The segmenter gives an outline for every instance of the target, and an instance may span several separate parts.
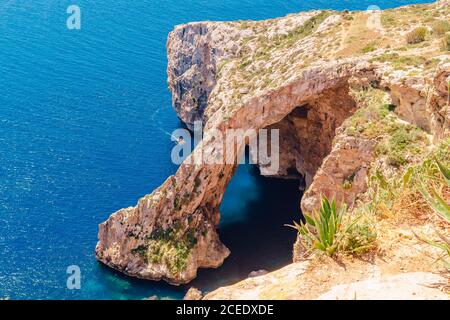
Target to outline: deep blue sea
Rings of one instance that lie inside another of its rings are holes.
[[[366,9],[370,4],[385,8],[420,1],[394,0],[315,1],[299,0],[112,0],[0,0],[0,298],[23,299],[140,299],[155,295],[161,298],[177,299],[184,295],[186,288],[128,278],[106,268],[95,261],[94,254],[98,225],[116,210],[135,204],[139,197],[150,192],[177,170],[170,160],[170,152],[173,145],[168,134],[181,125],[171,107],[171,99],[166,82],[166,36],[175,25],[191,21],[208,20],[263,19],[315,8],[352,9]],[[299,218],[298,205],[300,195],[295,182],[266,179],[258,176],[252,167],[242,166],[227,191],[222,208],[221,238],[234,252],[220,270],[202,270],[194,284],[206,290],[242,279],[252,270],[276,268],[288,263],[294,234],[282,225]],[[69,290],[66,286],[66,267],[77,264],[81,269],[81,290]],[[73,3],[81,7],[81,30],[66,29],[67,7]]]

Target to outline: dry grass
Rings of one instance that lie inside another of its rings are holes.
[[[346,31],[343,35],[341,41],[341,45],[339,49],[335,54],[335,57],[346,57],[350,56],[359,55],[365,52],[369,46],[373,46],[375,50],[379,45],[381,48],[381,34],[367,27],[368,19],[368,15],[363,13],[359,13],[351,22],[350,26],[345,27]]]

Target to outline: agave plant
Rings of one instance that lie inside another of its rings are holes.
[[[428,192],[426,188],[422,186],[420,191],[428,203],[440,217],[450,223],[450,206],[441,196],[433,186],[431,189],[431,193]],[[445,166],[440,162],[436,158],[435,161],[447,185],[450,187],[450,169]]]
[[[426,188],[422,186],[420,191],[428,203],[441,218],[450,223],[450,204],[447,203],[436,190],[433,186],[431,189],[431,195]],[[440,241],[435,241],[428,239],[421,238],[422,240],[431,245],[444,251],[448,258],[450,255],[450,239],[446,237],[437,231],[436,230],[437,237],[438,235]],[[445,166],[440,162],[436,158],[435,161],[438,168],[443,177],[446,184],[450,187],[450,169]],[[450,269],[450,263],[447,259],[441,258],[447,268]]]
[[[345,206],[337,207],[335,198],[330,202],[327,197],[322,197],[321,208],[317,211],[310,215],[304,213],[305,222],[298,223],[294,222],[294,225],[288,225],[297,230],[301,238],[302,244],[310,251],[315,249],[323,252],[329,256],[332,256],[338,248],[340,241],[344,234],[342,231],[342,218],[345,211]]]

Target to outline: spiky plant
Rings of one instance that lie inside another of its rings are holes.
[[[431,187],[431,194],[423,185],[420,190],[420,191],[425,199],[433,210],[445,221],[450,222],[450,204],[448,204],[434,187]],[[425,238],[421,238],[422,240],[431,245],[442,250],[447,257],[448,258],[442,257],[441,259],[444,263],[446,267],[450,270],[450,239],[446,237],[442,234],[440,232],[436,231],[439,240],[436,241]],[[435,159],[435,161],[440,172],[441,173],[446,184],[450,187],[450,169],[442,164],[439,160]]]
[[[330,202],[326,196],[322,198],[321,206],[319,210],[310,215],[304,213],[305,222],[300,222],[300,224],[294,222],[294,225],[288,225],[298,231],[302,245],[310,252],[313,250],[319,250],[331,257],[336,251],[343,236],[343,232],[341,232],[343,214],[346,210],[344,206],[337,207],[336,200],[334,199]]]
[[[448,204],[434,187],[431,187],[431,194],[426,187],[422,186],[420,191],[428,203],[439,216],[443,219],[450,223],[450,204]],[[443,177],[446,184],[450,187],[450,169],[443,165],[439,160],[435,159],[437,166]]]

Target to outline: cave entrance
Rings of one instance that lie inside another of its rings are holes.
[[[299,188],[301,180],[295,179],[281,179],[261,176],[258,166],[249,164],[242,164],[238,168],[227,188],[221,206],[221,222],[219,232],[221,241],[230,249],[231,254],[220,268],[214,270],[210,269],[201,269],[192,285],[206,291],[212,290],[218,287],[235,283],[248,277],[251,272],[261,270],[274,271],[292,262],[292,248],[297,233],[284,225],[291,224],[293,220],[300,221],[299,205],[302,193]]]

